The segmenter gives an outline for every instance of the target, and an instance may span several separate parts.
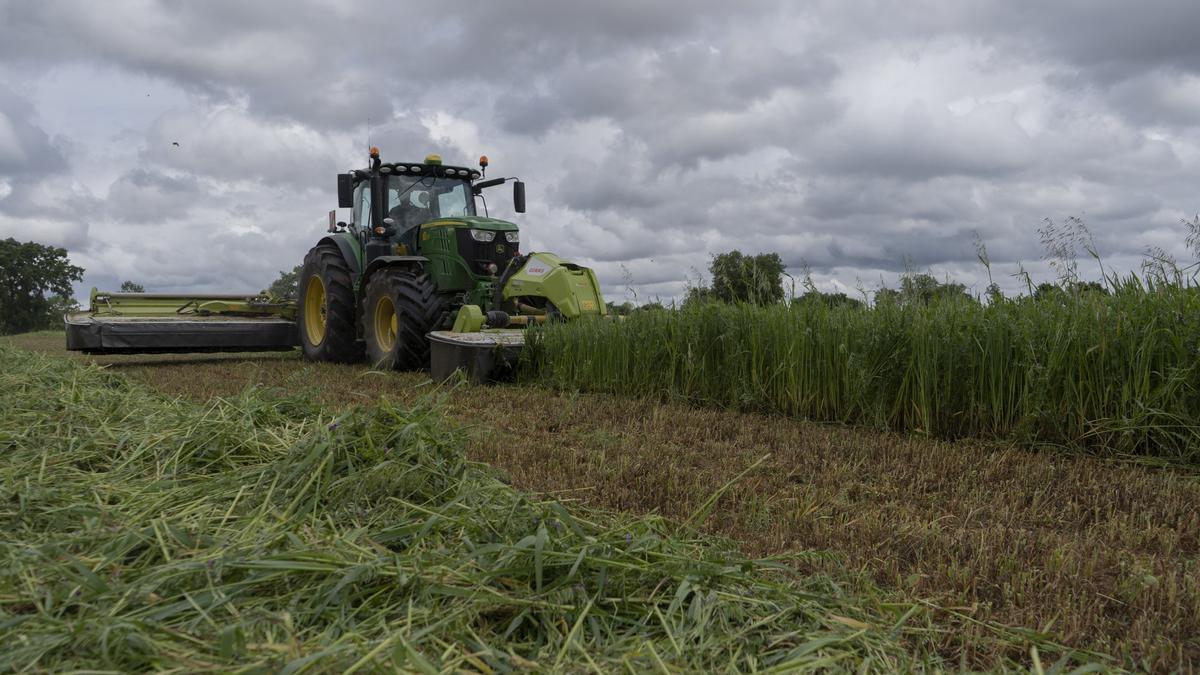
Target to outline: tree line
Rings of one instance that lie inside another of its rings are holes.
[[[735,250],[713,256],[708,267],[710,283],[689,286],[682,305],[710,302],[768,305],[789,303],[796,306],[819,304],[828,307],[867,307],[867,298],[865,290],[861,299],[840,292],[826,292],[818,290],[807,275],[799,282],[804,291],[798,295],[794,293],[795,280],[790,277],[779,254],[772,252],[750,255]],[[876,306],[888,305],[927,304],[952,298],[980,301],[964,285],[950,279],[941,280],[929,273],[908,272],[900,276],[898,288],[883,287],[875,291],[873,301]],[[1036,300],[1064,300],[1085,293],[1108,294],[1108,289],[1099,282],[1068,278],[1056,283],[1045,282],[1031,288],[1031,296]],[[610,306],[614,313],[624,314],[664,308],[657,302],[637,306],[626,302]],[[989,303],[1005,299],[998,285],[991,283],[984,294]],[[793,292],[789,296],[786,279],[792,280]]]
[[[72,282],[81,281],[84,269],[70,263],[65,249],[47,246],[33,242],[20,242],[10,237],[0,242],[0,334],[10,334],[62,325],[62,315],[74,306]]]
[[[82,281],[84,268],[71,263],[65,249],[32,242],[20,242],[11,237],[0,241],[0,336],[36,330],[63,328],[63,315],[79,308],[73,296],[73,283]],[[121,283],[121,292],[146,292],[142,285],[131,281]]]
[[[8,238],[0,242],[0,335],[62,327],[62,315],[79,307],[73,298],[72,283],[81,281],[85,269],[71,263],[65,249]],[[746,303],[760,305],[781,304],[789,301],[785,279],[791,279],[779,254],[771,252],[750,255],[735,250],[713,256],[708,267],[711,283],[690,286],[683,301],[684,305],[703,302]],[[928,303],[951,297],[973,299],[964,285],[950,280],[942,281],[927,273],[909,273],[902,275],[898,288],[882,288],[875,292],[874,304]],[[1031,289],[1035,300],[1062,300],[1080,293],[1107,293],[1106,287],[1096,282],[1070,279],[1059,284],[1043,283]],[[866,298],[854,298],[840,292],[820,292],[806,276],[801,282],[805,292],[799,295],[791,294],[790,302],[795,305],[817,303],[830,307],[843,306],[866,307]],[[265,291],[280,300],[296,301],[300,266],[281,272]],[[665,309],[661,303],[654,302],[638,306],[626,302],[610,305],[610,310],[618,314]],[[145,287],[133,281],[123,281],[121,292],[144,293]],[[986,294],[990,302],[1004,298],[995,284],[990,284]]]

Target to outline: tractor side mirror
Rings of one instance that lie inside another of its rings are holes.
[[[353,189],[352,174],[337,174],[338,204],[339,208],[353,208]]]
[[[523,182],[518,180],[514,182],[513,201],[514,199],[514,210],[518,213],[526,213],[525,185]]]

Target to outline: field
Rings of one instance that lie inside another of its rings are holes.
[[[720,493],[700,528],[733,540],[750,556],[782,555],[797,572],[832,580],[862,613],[882,605],[921,608],[898,638],[916,659],[939,658],[955,667],[994,668],[1006,663],[1030,668],[1030,646],[1047,655],[1059,644],[1110,656],[1101,662],[1137,670],[1190,670],[1200,663],[1200,541],[1200,483],[1193,472],[1092,454],[1026,450],[1010,442],[956,441],[697,406],[681,401],[525,386],[460,387],[445,393],[448,416],[466,426],[468,457],[495,466],[512,486],[557,499],[572,509],[601,509],[684,522]],[[373,373],[361,367],[303,363],[292,354],[206,357],[117,357],[92,359],[153,390],[194,402],[239,395],[247,386],[286,392],[331,413],[386,397],[402,406],[413,405],[433,388],[419,375]],[[10,344],[62,356],[61,334],[12,337]]]
[[[834,668],[886,673],[937,664],[933,656],[913,656],[900,641],[917,609],[849,595],[821,576],[798,577],[778,565],[748,559],[722,541],[697,539],[692,529],[652,517],[620,517],[531,499],[498,481],[487,467],[467,462],[458,432],[428,403],[403,407],[385,402],[328,413],[312,402],[253,391],[203,404],[164,398],[112,374],[3,347],[0,351],[0,408],[5,540],[0,546],[0,584],[5,630],[0,636],[0,668],[6,670],[224,670],[348,672],[383,668],[416,672],[575,671],[681,669],[693,672]]]

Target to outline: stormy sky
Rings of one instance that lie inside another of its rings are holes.
[[[64,246],[88,272],[79,290],[134,279],[153,291],[255,291],[298,262],[321,234],[336,199],[335,173],[364,165],[368,137],[392,160],[416,160],[436,151],[449,163],[473,165],[480,153],[491,157],[490,175],[519,176],[528,183],[529,213],[515,215],[503,191],[490,198],[491,213],[521,224],[525,250],[549,250],[596,268],[611,301],[672,299],[704,275],[711,253],[778,251],[795,277],[806,267],[821,290],[872,291],[907,269],[957,279],[981,293],[989,277],[975,256],[977,239],[987,247],[994,279],[1010,292],[1021,288],[1019,264],[1037,281],[1052,277],[1037,231],[1045,219],[1083,218],[1109,268],[1135,270],[1149,246],[1190,261],[1182,222],[1200,212],[1200,2],[1110,0],[950,0],[789,2],[682,0],[411,2],[106,0],[87,2],[0,0],[0,236]],[[1084,276],[1098,276],[1094,262],[1080,261]]]

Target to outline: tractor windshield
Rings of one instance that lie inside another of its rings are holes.
[[[474,203],[468,182],[464,180],[431,176],[416,176],[392,175],[387,177],[386,190],[387,198],[386,215],[394,219],[401,233],[425,222],[440,218],[469,216],[475,215]]]

